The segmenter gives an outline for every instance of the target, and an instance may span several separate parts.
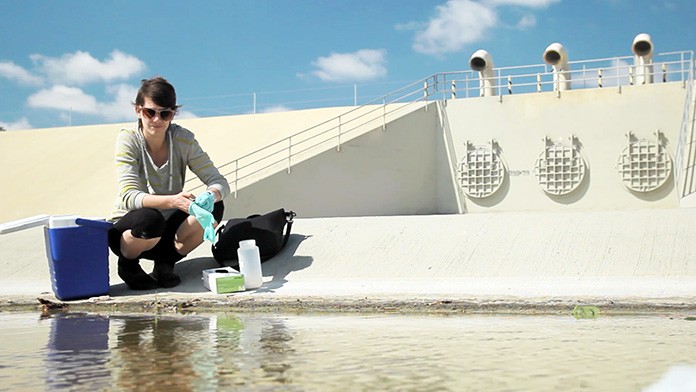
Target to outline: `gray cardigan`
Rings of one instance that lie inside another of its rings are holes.
[[[229,195],[230,189],[228,182],[221,174],[210,159],[207,153],[203,151],[192,132],[172,122],[167,131],[167,141],[170,149],[168,161],[160,167],[156,167],[147,151],[144,138],[137,126],[131,129],[122,129],[117,138],[115,153],[115,158],[118,194],[111,220],[118,220],[130,210],[141,208],[143,199],[146,194],[161,195],[168,195],[177,194],[183,190],[187,166],[209,189],[217,189],[221,194],[223,199]],[[175,210],[162,210],[166,217]]]

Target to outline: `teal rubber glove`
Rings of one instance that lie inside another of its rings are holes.
[[[200,194],[195,198],[194,203],[201,207],[208,212],[212,212],[214,207],[215,199],[213,193],[209,191],[207,191]]]
[[[217,242],[214,224],[214,218],[211,213],[207,211],[200,206],[194,202],[191,202],[189,209],[189,214],[195,217],[200,224],[204,231],[203,239],[208,241],[214,244]]]

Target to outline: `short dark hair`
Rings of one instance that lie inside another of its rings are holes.
[[[151,99],[156,104],[165,108],[170,108],[175,110],[179,108],[176,103],[176,94],[175,89],[172,84],[167,81],[164,77],[156,76],[150,79],[145,79],[141,80],[141,86],[136,96],[134,105],[143,105],[146,97]]]

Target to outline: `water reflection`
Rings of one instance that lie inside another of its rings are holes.
[[[110,385],[110,372],[107,366],[110,354],[108,348],[109,318],[97,315],[73,314],[58,314],[52,318],[46,358],[46,384],[49,389],[63,389],[78,386],[93,390],[104,389]],[[75,371],[75,369],[84,369],[84,371]]]
[[[10,390],[137,390],[141,391],[252,390],[438,390],[641,390],[652,385],[655,390],[675,390],[674,377],[678,387],[696,382],[696,323],[679,316],[659,316],[603,317],[579,320],[571,316],[449,316],[217,314],[185,315],[59,313],[45,317],[30,313],[0,313],[0,327],[4,335],[0,343],[0,385]]]
[[[173,391],[206,390],[216,387],[254,385],[282,385],[288,382],[287,371],[292,366],[288,354],[294,352],[291,344],[292,338],[282,320],[276,317],[264,316],[243,317],[225,314],[206,316],[128,315],[113,314],[108,316],[64,313],[55,315],[46,320],[52,324],[47,348],[46,383],[50,390],[77,386],[91,390],[115,388],[125,390],[154,391],[169,390]]]
[[[164,317],[146,317],[112,316],[113,323],[119,325],[115,341],[113,361],[121,365],[115,373],[115,386],[124,389],[135,387],[140,390],[193,390],[196,384],[200,382],[199,369],[212,367],[203,349],[207,344],[208,321],[203,318],[187,318],[179,319]]]

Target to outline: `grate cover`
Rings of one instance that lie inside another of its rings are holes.
[[[498,153],[488,146],[470,147],[465,158],[461,161],[460,166],[459,175],[460,185],[467,196],[474,198],[484,198],[492,195],[500,188],[504,180],[506,169]]]
[[[623,185],[629,189],[638,192],[648,192],[656,189],[662,186],[671,175],[672,169],[672,159],[661,144],[644,139],[632,141],[620,156],[617,168],[620,174]]]
[[[553,195],[565,195],[570,193],[576,189],[582,182],[585,176],[586,170],[586,165],[584,160],[574,144],[568,145],[562,142],[553,144],[549,143],[547,138],[546,147],[537,160],[535,164],[535,173],[539,185],[544,192]]]

